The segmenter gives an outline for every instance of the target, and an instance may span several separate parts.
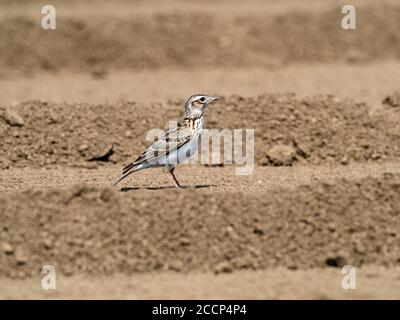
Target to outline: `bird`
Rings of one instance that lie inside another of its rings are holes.
[[[207,107],[213,102],[220,99],[219,97],[210,96],[202,94],[195,94],[188,98],[185,104],[185,109],[174,127],[169,130],[152,144],[133,162],[123,167],[121,176],[112,184],[114,187],[123,180],[133,173],[145,169],[159,167],[164,167],[167,175],[176,188],[182,188],[174,173],[177,164],[194,155],[199,147],[204,128],[204,113]]]

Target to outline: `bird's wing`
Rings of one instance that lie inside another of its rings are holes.
[[[131,164],[123,168],[123,173],[125,173],[134,167],[144,162],[152,162],[157,163],[157,160],[168,154],[170,154],[178,149],[189,141],[193,135],[193,129],[185,126],[179,126],[175,128],[170,130],[160,137],[151,145]]]

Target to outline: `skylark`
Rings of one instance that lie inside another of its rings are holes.
[[[124,167],[121,176],[112,184],[115,186],[131,174],[140,170],[157,167],[165,167],[168,176],[176,187],[180,188],[181,186],[175,176],[174,171],[177,164],[194,155],[199,146],[204,127],[204,112],[208,105],[219,98],[205,95],[196,94],[192,96],[186,101],[184,114],[182,114],[175,127],[168,131],[151,145],[133,162]]]

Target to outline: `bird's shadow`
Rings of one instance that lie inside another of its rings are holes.
[[[150,187],[125,187],[120,189],[121,192],[127,192],[141,190],[160,190],[175,189],[179,190],[180,189],[198,189],[209,188],[215,186],[215,185],[204,184],[202,185],[197,185],[185,186],[181,186],[181,188],[177,188],[174,186],[170,186]]]

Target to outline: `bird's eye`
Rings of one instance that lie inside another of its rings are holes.
[[[198,100],[202,103],[206,102],[205,101],[205,97],[202,97]]]

